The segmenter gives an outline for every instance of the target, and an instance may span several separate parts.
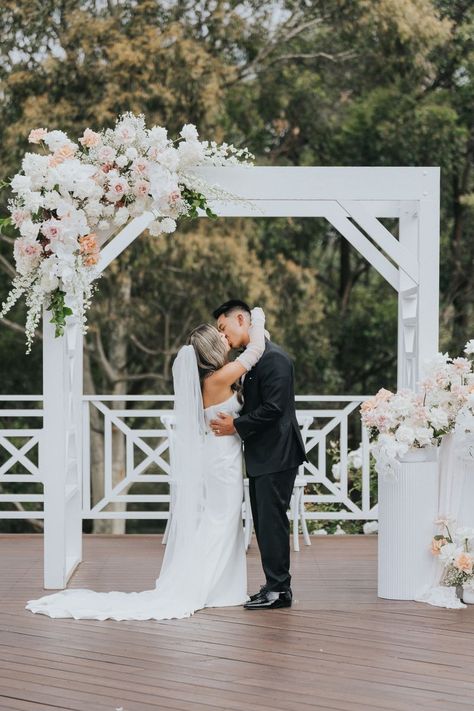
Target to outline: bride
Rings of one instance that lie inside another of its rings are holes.
[[[172,503],[169,534],[161,570],[154,589],[131,593],[121,591],[101,592],[80,588],[69,588],[28,602],[25,609],[55,618],[134,620],[185,618],[202,608],[241,605],[248,601],[245,549],[241,513],[243,493],[241,440],[237,434],[219,438],[210,430],[209,424],[219,410],[237,416],[242,404],[238,384],[241,377],[256,364],[265,349],[264,312],[258,307],[251,311],[250,340],[244,352],[232,362],[228,362],[229,342],[214,326],[205,323],[193,330],[173,363],[174,405],[175,427],[170,445]]]

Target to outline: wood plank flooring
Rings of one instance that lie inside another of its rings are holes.
[[[249,612],[239,607],[202,610],[186,620],[154,621],[124,621],[56,620],[24,610],[25,601],[46,594],[42,587],[43,548],[41,535],[0,535],[0,711],[155,711],[309,711],[394,711],[474,709],[474,606],[452,612],[417,603],[380,600],[376,595],[376,537],[355,536],[313,537],[311,548],[302,544],[300,553],[292,553],[294,605],[288,610]],[[86,587],[98,590],[140,590],[153,588],[163,553],[160,536],[129,535],[125,536],[84,536],[84,560],[73,576],[69,587]],[[248,552],[249,592],[257,590],[262,577],[255,541]]]

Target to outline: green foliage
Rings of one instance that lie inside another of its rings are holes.
[[[77,137],[87,125],[95,130],[112,124],[117,114],[129,110],[146,114],[147,124],[162,123],[174,135],[186,122],[196,123],[203,139],[232,142],[255,153],[259,165],[441,165],[441,349],[457,353],[474,331],[474,225],[472,214],[474,187],[474,82],[474,4],[468,0],[333,0],[322,3],[202,0],[168,3],[152,0],[99,3],[79,0],[34,2],[4,0],[0,30],[0,182],[13,175],[25,150],[34,150],[26,138],[33,127],[60,128]],[[295,357],[298,393],[369,393],[396,383],[397,297],[379,276],[323,219],[243,219],[184,220],[176,235],[151,238],[144,234],[104,273],[89,316],[86,357],[96,392],[170,392],[172,358],[192,325],[211,319],[212,308],[229,297],[240,297],[266,308],[270,333]],[[22,335],[14,326],[25,321],[21,304],[0,325],[0,361],[2,365],[2,393],[41,391],[40,342],[26,361]],[[13,228],[2,219],[0,226],[0,302],[6,297],[12,274]],[[213,217],[201,194],[185,195],[195,217],[200,209]],[[60,330],[65,318],[64,305],[58,295],[56,325]],[[3,214],[9,195],[2,189],[0,203]],[[397,236],[396,224],[386,224]]]
[[[66,317],[73,314],[72,309],[66,306],[64,300],[66,293],[58,288],[51,295],[51,300],[48,309],[52,312],[52,316],[50,320],[55,326],[55,337],[63,336],[66,323]]]

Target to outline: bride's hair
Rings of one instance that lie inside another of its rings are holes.
[[[192,330],[187,339],[187,344],[192,345],[195,351],[197,360],[200,379],[202,384],[206,376],[214,372],[225,365],[227,361],[227,352],[217,329],[210,324],[205,323],[198,326]]]
[[[208,323],[204,323],[194,328],[188,336],[186,344],[193,346],[196,356],[198,367],[200,381],[202,388],[205,378],[225,365],[228,361],[227,350],[216,327]],[[237,392],[240,401],[241,386],[238,384],[233,384],[232,389]]]

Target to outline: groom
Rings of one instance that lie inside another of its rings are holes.
[[[264,353],[256,365],[244,377],[243,386],[244,404],[239,416],[235,418],[228,414],[219,413],[219,419],[211,421],[211,426],[217,437],[238,433],[243,442],[253,520],[266,581],[258,593],[252,595],[244,607],[250,610],[290,607],[292,602],[290,567],[289,523],[287,513],[299,465],[307,459],[302,438],[296,417],[294,397],[294,368],[290,357],[278,346],[266,339]],[[218,328],[226,337],[232,349],[245,347],[249,342],[250,308],[244,301],[230,300],[212,312]]]

